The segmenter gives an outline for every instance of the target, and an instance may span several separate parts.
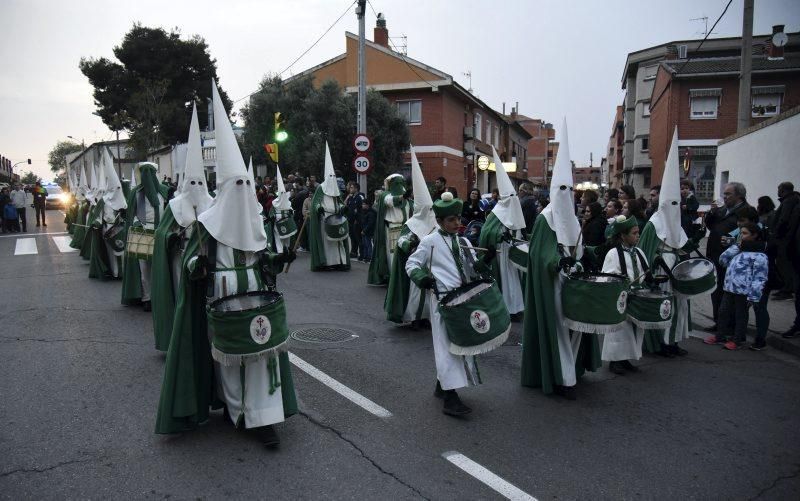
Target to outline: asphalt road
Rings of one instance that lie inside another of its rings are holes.
[[[502,499],[498,492],[446,459],[447,453],[458,452],[497,476],[487,480],[501,490],[498,477],[537,499],[800,499],[800,440],[797,429],[800,406],[800,360],[777,352],[726,351],[691,340],[685,345],[691,354],[681,359],[643,358],[639,375],[612,376],[605,368],[579,382],[577,401],[571,402],[520,386],[519,323],[508,344],[479,359],[484,385],[460,392],[474,411],[466,420],[443,416],[440,401],[432,397],[435,376],[430,332],[394,327],[382,318],[383,289],[365,286],[367,265],[355,262],[351,272],[310,273],[307,254],[302,254],[278,283],[286,296],[290,328],[330,327],[351,330],[357,337],[337,343],[294,342],[291,353],[392,414],[379,418],[295,367],[294,376],[302,412],[277,427],[283,442],[278,450],[265,450],[246,433],[234,430],[218,413],[196,432],[167,437],[152,433],[165,356],[154,350],[150,317],[139,308],[119,305],[120,283],[88,280],[88,267],[75,252],[61,252],[62,216],[51,210],[46,232],[0,237],[0,391],[0,497],[11,499],[48,498],[194,498],[361,499]],[[34,238],[36,253],[28,242],[19,243],[20,238]]]

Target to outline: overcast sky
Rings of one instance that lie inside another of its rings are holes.
[[[703,22],[690,20],[708,15],[710,27],[726,5],[728,0],[628,0],[562,1],[518,0],[370,0],[375,10],[385,14],[390,37],[407,35],[409,56],[450,74],[466,88],[470,85],[463,72],[472,72],[472,87],[478,96],[499,111],[504,101],[508,109],[519,100],[520,113],[553,122],[558,128],[564,115],[569,122],[571,157],[580,165],[588,164],[590,151],[597,165],[608,143],[615,106],[622,101],[621,78],[626,53],[673,40],[702,37]],[[35,173],[50,178],[47,154],[56,142],[70,136],[90,142],[112,139],[112,134],[95,115],[91,87],[77,67],[81,57],[113,57],[112,49],[137,20],[147,26],[178,27],[185,36],[197,34],[205,38],[217,63],[220,83],[234,100],[251,93],[265,74],[281,71],[308,47],[341,15],[352,0],[150,1],[106,1],[0,0],[0,26],[4,35],[0,50],[0,153],[16,162],[31,157]],[[772,24],[786,24],[786,31],[800,31],[800,0],[756,0],[754,34],[770,33]],[[289,76],[344,52],[344,31],[359,31],[353,7],[321,42],[283,76]],[[714,37],[740,36],[743,0],[735,0],[715,30]],[[371,40],[376,14],[367,6],[367,37]]]

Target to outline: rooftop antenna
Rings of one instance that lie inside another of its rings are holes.
[[[409,38],[404,34],[397,37],[389,37],[390,42],[396,52],[403,54],[405,56],[407,56],[408,48],[407,38]]]
[[[467,70],[466,72],[462,72],[463,75],[468,78],[469,82],[469,85],[468,90],[471,94],[473,92],[472,85],[472,75],[471,70]]]
[[[690,19],[690,21],[700,21],[704,22],[704,31],[702,32],[696,32],[697,35],[701,35],[705,37],[713,34],[717,34],[717,32],[708,33],[708,16],[702,16],[702,17]]]

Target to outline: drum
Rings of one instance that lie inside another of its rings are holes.
[[[669,328],[674,310],[674,295],[668,292],[658,289],[653,290],[644,288],[632,288],[628,294],[627,315],[628,319],[640,328],[647,329],[664,329]]]
[[[154,244],[154,230],[149,230],[142,227],[131,226],[127,232],[126,254],[130,257],[147,261],[152,259]]]
[[[444,322],[450,344],[449,351],[456,355],[475,355],[488,352],[503,344],[507,340],[510,330],[510,317],[499,288],[493,280],[488,279],[472,282],[447,293],[439,302],[438,310]]]
[[[349,228],[347,220],[345,217],[337,214],[327,216],[324,220],[324,227],[325,235],[329,240],[340,241],[347,239],[349,235]]]
[[[121,252],[125,250],[126,241],[125,226],[124,222],[120,221],[110,227],[104,234],[104,238],[115,252]]]
[[[212,357],[218,362],[226,366],[240,365],[248,360],[267,357],[287,349],[288,333],[284,300],[280,292],[270,291],[254,291],[220,298],[207,305],[206,312],[208,324],[212,338]]]
[[[702,258],[691,258],[676,264],[671,271],[671,282],[673,290],[685,296],[690,297],[708,294],[715,290],[717,281],[715,265],[709,260]]]
[[[617,330],[626,319],[626,312],[629,283],[627,279],[619,275],[605,274],[577,273],[567,276],[562,286],[561,298],[563,314],[565,318],[564,322],[570,329],[581,332],[603,334]]]
[[[528,268],[529,243],[515,243],[509,247],[509,259],[512,265],[523,272],[527,272]]]
[[[293,211],[276,211],[276,217],[275,228],[280,238],[287,238],[291,237],[297,233],[297,226],[293,216]],[[279,217],[283,219],[276,219]]]

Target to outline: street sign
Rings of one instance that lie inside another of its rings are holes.
[[[357,154],[355,158],[353,164],[353,168],[357,173],[366,175],[371,171],[372,167],[371,160],[366,156],[361,154]]]
[[[372,140],[368,135],[364,134],[355,134],[353,143],[355,151],[359,154],[367,153],[371,150],[372,146]]]

